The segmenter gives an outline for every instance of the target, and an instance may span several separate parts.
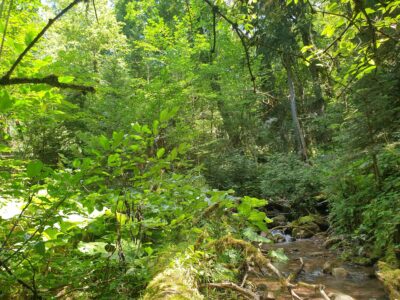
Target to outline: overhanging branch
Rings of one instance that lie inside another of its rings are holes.
[[[53,18],[48,20],[48,22],[18,57],[7,72],[0,79],[0,85],[7,86],[5,85],[30,84],[45,84],[56,87],[61,88],[67,88],[74,89],[82,91],[90,92],[94,92],[96,90],[92,87],[74,84],[64,83],[60,82],[58,76],[52,75],[42,78],[28,78],[24,77],[16,78],[11,78],[11,76],[14,71],[26,55],[53,24],[56,21],[60,18],[71,9],[79,3],[85,0],[75,0],[66,7]]]
[[[6,86],[7,85],[30,84],[45,84],[56,87],[61,88],[68,88],[86,92],[95,92],[95,91],[94,87],[74,84],[60,82],[58,76],[53,75],[49,75],[49,76],[41,78],[6,78],[4,77],[0,79],[0,85]]]
[[[227,23],[231,25],[233,29],[236,33],[240,40],[242,45],[245,52],[245,57],[247,66],[253,86],[254,93],[256,93],[256,78],[252,70],[250,58],[249,48],[246,42],[246,36],[244,32],[240,29],[237,23],[233,21],[229,18],[223,13],[221,11],[218,6],[214,5],[210,0],[203,0],[206,4],[212,8],[213,12],[213,18],[215,21],[215,14],[217,14],[223,18]],[[213,24],[214,38],[214,42],[213,49],[211,50],[215,50],[216,38],[216,31],[215,27],[216,25],[214,20]]]

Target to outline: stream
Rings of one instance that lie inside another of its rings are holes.
[[[287,262],[275,263],[276,267],[282,271],[285,276],[297,271],[300,265],[300,257],[304,262],[304,266],[303,271],[299,274],[298,279],[300,281],[313,284],[321,284],[326,287],[325,292],[336,294],[330,299],[350,299],[342,296],[347,294],[355,299],[374,299],[378,300],[388,299],[381,283],[375,276],[373,267],[368,267],[347,263],[338,263],[337,267],[344,268],[348,274],[341,278],[323,272],[323,267],[326,262],[336,262],[340,256],[333,251],[323,248],[324,239],[320,237],[315,236],[312,238],[292,241],[290,237],[285,237],[286,242],[264,245],[263,248],[268,250],[282,248],[289,259]],[[252,280],[258,285],[264,280],[265,286],[270,286],[272,291],[274,290],[272,282],[267,279],[262,279],[258,277]],[[322,299],[321,295],[316,292],[314,297],[308,293],[306,296],[310,299]],[[287,299],[287,295],[283,295],[279,296],[279,293],[273,293],[275,299]],[[343,295],[339,298],[337,295]]]

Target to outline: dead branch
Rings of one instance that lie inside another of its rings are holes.
[[[292,297],[292,299],[303,300],[303,298],[302,298],[295,293],[293,289],[289,289]]]
[[[230,282],[226,282],[224,283],[210,283],[201,285],[200,287],[215,288],[231,289],[236,291],[238,292],[247,298],[253,300],[260,300],[260,296],[253,292],[248,289],[246,289],[235,284]]]
[[[329,296],[326,294],[322,285],[321,284],[319,290],[321,295],[322,295],[325,300],[331,300]]]
[[[304,262],[302,258],[299,258],[300,262],[300,266],[299,269],[295,272],[289,275],[288,279],[287,279],[289,282],[295,280],[296,280],[296,279],[302,271],[304,268]]]
[[[326,300],[331,300],[329,296],[325,293],[324,288],[325,290],[325,286],[321,284],[318,285],[306,283],[304,282],[298,282],[297,285],[300,286],[311,289],[315,289],[313,290],[316,291],[318,290],[322,297]]]

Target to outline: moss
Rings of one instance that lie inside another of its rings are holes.
[[[381,280],[388,292],[390,297],[390,299],[400,299],[400,269],[395,269],[391,267],[387,264],[381,261],[378,264],[379,271],[377,273],[377,277]]]
[[[221,253],[225,250],[230,248],[234,248],[239,250],[243,252],[247,258],[254,262],[256,265],[261,266],[268,265],[269,261],[261,252],[258,248],[247,242],[242,240],[236,239],[228,235],[214,242],[209,245],[210,247],[214,247],[217,251]]]
[[[166,269],[155,277],[149,284],[142,299],[145,300],[200,300],[204,299],[197,289],[195,277],[195,270],[190,265],[186,265],[180,261],[177,260],[172,263],[171,267]]]

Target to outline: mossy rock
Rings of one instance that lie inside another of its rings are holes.
[[[320,231],[319,226],[314,223],[309,223],[305,225],[300,225],[293,228],[292,233],[293,238],[299,239],[310,238]]]
[[[317,215],[308,215],[300,218],[290,223],[290,227],[292,227],[292,236],[297,239],[309,238],[313,236],[317,233],[320,232],[320,227],[317,225],[318,217]]]
[[[272,218],[272,222],[269,225],[270,229],[271,228],[279,226],[283,226],[286,225],[287,221],[285,215],[281,214]]]
[[[387,290],[389,294],[391,300],[400,299],[400,269],[396,269],[392,268],[387,264],[381,261],[379,263],[378,261],[378,266],[379,272],[378,270],[376,274],[379,279],[383,284]]]
[[[301,217],[297,220],[293,222],[295,225],[306,225],[312,223],[317,224],[320,229],[323,230],[327,230],[329,227],[329,223],[328,223],[326,218],[318,214],[312,214],[305,216]]]

